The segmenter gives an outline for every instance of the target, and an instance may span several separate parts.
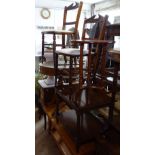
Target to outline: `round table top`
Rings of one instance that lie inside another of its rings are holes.
[[[40,72],[41,73],[45,75],[52,76],[56,75],[55,74],[54,63],[53,61],[46,61],[48,62],[44,62],[39,64]],[[59,65],[58,68],[61,69],[61,68],[64,69],[69,69],[69,63],[65,63],[65,61],[59,61]],[[77,66],[78,68],[78,65]]]
[[[45,75],[52,76],[56,75],[55,74],[54,66],[54,62],[52,61],[47,61],[49,62],[44,62],[39,64],[40,72],[41,73]]]
[[[44,62],[39,64],[40,67],[50,68],[54,68],[54,62],[52,61],[47,61],[49,62]]]

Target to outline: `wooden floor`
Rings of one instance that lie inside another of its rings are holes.
[[[68,155],[77,155],[77,154],[71,142],[70,138],[66,135],[66,132],[62,131],[61,125],[54,122],[55,118],[51,119],[51,123],[53,124],[51,135],[48,132],[48,130],[45,131],[44,128],[44,120],[43,118],[39,120],[37,119],[39,118],[36,111],[36,115],[35,134],[35,155],[62,155],[60,151],[59,153],[59,150],[63,151],[63,154]],[[119,147],[119,134],[116,129],[112,127],[111,129],[111,126],[108,130],[107,134],[106,132],[106,137],[100,138],[96,141],[95,150],[92,152],[92,149],[91,151],[91,155],[120,155]],[[85,149],[84,150],[89,150],[89,154],[90,155],[90,149],[95,147],[88,147],[89,149],[86,149],[86,148],[87,147],[83,146]],[[46,110],[47,114],[50,114],[47,109]],[[83,153],[80,153],[81,151],[78,154],[79,155],[83,154]],[[67,153],[68,151],[66,150],[70,150],[69,153]],[[88,155],[88,153],[84,153],[85,155],[86,154]],[[94,151],[97,152],[94,154]],[[60,147],[59,149],[57,148]],[[81,148],[83,151],[82,147]],[[65,150],[65,154],[64,152]]]
[[[36,110],[36,114],[35,129],[35,155],[61,155],[57,147],[57,146],[52,138],[48,133],[48,132],[44,130],[44,123],[43,116],[39,121],[37,112]]]

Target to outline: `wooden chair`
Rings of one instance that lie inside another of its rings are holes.
[[[50,85],[48,80],[46,80],[38,81],[40,86],[40,89],[43,95],[41,96],[45,96],[49,95],[47,92],[48,92],[52,91],[53,93],[50,95],[53,95],[52,99],[53,98],[56,98],[54,97],[54,83],[55,79],[53,78],[54,70],[54,66],[53,68],[54,63],[53,58],[53,45],[52,43],[48,43],[44,41],[46,35],[53,35],[53,34],[49,32],[51,31],[47,31],[47,33],[42,32],[42,63],[41,62],[40,68],[40,72],[43,74],[48,75],[48,77],[51,77],[46,79],[50,79],[51,82]],[[74,27],[73,32],[71,38],[76,38],[78,31],[78,26],[81,12],[83,4],[83,2],[78,3],[76,2],[68,6],[65,6],[64,10],[64,14],[63,21],[62,29],[65,30],[67,29],[67,26],[72,26]],[[46,102],[43,98],[40,102],[41,102],[42,108],[48,117],[49,118],[51,118],[51,116],[49,116],[49,113],[47,109],[49,109],[50,105],[46,105],[47,101]],[[67,16],[70,12],[71,15],[73,11],[77,11],[76,15],[72,22],[68,22],[67,20]],[[62,43],[60,44],[55,45],[57,46],[61,46],[63,49],[65,46],[65,37],[66,36],[62,35]],[[50,59],[50,62],[43,62],[44,61],[46,60],[45,57]],[[54,103],[54,99],[49,103],[52,104]],[[46,120],[45,122],[45,130],[46,128]],[[44,114],[45,118],[47,117]],[[49,67],[50,65],[50,69]]]
[[[100,14],[98,18],[96,18],[96,15],[93,15],[93,16],[89,18],[84,20],[82,35],[81,39],[104,39],[104,34],[102,34],[106,31],[104,29],[104,32],[101,28],[103,23],[97,24],[100,22],[98,21],[105,20],[107,23],[108,19],[108,16],[102,17]],[[79,57],[80,53],[79,50],[80,52],[79,48],[72,48],[68,47],[70,48],[63,48],[61,49],[56,51],[57,54],[67,56]],[[86,50],[85,53],[86,55],[88,52],[88,50]],[[100,31],[101,29],[100,35],[99,32],[98,33],[97,30]],[[76,40],[75,36],[74,38],[71,39],[74,39],[75,38]],[[75,43],[72,44],[75,45]]]
[[[100,15],[96,18],[96,15],[93,15],[93,16],[89,18],[84,20],[82,35],[82,38],[80,38],[84,40],[93,39],[97,39],[99,40],[104,39],[105,28],[105,24],[106,24],[108,20],[108,16],[107,15],[104,17]],[[58,59],[58,57],[59,55],[63,55],[65,57],[69,57],[69,63],[65,63],[65,66],[69,65],[68,66],[70,67],[65,67],[68,69],[63,68],[62,72],[61,73],[66,75],[70,75],[69,79],[69,83],[71,83],[74,75],[75,78],[75,73],[76,75],[79,68],[79,62],[77,62],[77,61],[80,56],[80,49],[78,48],[74,48],[74,47],[72,48],[64,48],[56,51],[56,55]],[[92,50],[92,54],[95,56],[99,55],[98,54],[98,52],[95,52],[99,50],[99,45],[95,45]],[[88,49],[86,49],[82,51],[84,56],[88,56]],[[59,67],[59,63],[57,62],[56,63]],[[75,45],[74,41],[73,44]],[[74,69],[73,67],[74,64]],[[55,60],[57,61],[59,60]],[[74,63],[73,61],[74,59]]]
[[[107,16],[105,16],[104,20],[99,21],[99,19],[95,19],[94,15],[93,18],[85,19],[83,33],[84,35],[85,31],[85,24],[89,22],[90,23],[96,23],[101,26],[101,30],[98,36],[95,40],[91,39],[90,40],[86,39],[80,40],[73,40],[74,43],[80,43],[80,51],[77,51],[77,54],[73,53],[68,54],[66,51],[66,55],[71,57],[74,56],[79,56],[79,82],[75,84],[72,80],[72,76],[70,73],[70,80],[69,85],[63,82],[59,82],[56,80],[56,86],[55,90],[57,97],[57,108],[56,115],[57,121],[61,121],[64,126],[75,141],[76,145],[77,151],[79,151],[80,145],[89,141],[93,140],[95,137],[100,135],[103,125],[98,122],[96,118],[92,116],[90,112],[95,109],[102,107],[109,107],[109,121],[113,120],[112,119],[112,115],[114,103],[114,96],[113,98],[114,89],[111,93],[106,91],[106,78],[105,65],[106,53],[108,44],[112,43],[112,41],[105,41],[100,39],[104,36],[106,20],[107,20]],[[60,112],[59,107],[61,101],[65,102],[71,110],[64,112]],[[83,64],[83,59],[85,55],[88,58],[87,63],[88,63],[85,68]],[[94,61],[92,61],[92,57],[94,57],[93,47],[96,47],[95,50],[96,55]],[[88,49],[86,53],[84,48],[84,44],[88,44]],[[56,64],[56,77],[57,79],[59,73],[58,69]],[[71,64],[70,70],[74,69],[74,65]],[[101,52],[99,57],[99,47]],[[96,73],[100,70],[99,74]],[[55,62],[58,63],[58,61]],[[56,53],[59,54],[61,53]]]
[[[113,76],[111,76],[111,74],[116,75],[115,79],[117,79],[116,82],[116,94],[117,92],[116,96],[118,96],[115,98],[119,100],[120,88],[120,49],[118,48],[113,48],[115,47],[113,43],[113,46],[110,46],[112,47],[108,49],[108,54],[110,62],[111,62],[109,67],[107,69],[108,74],[109,72],[109,77],[107,79],[109,83],[109,89],[111,89],[110,86],[113,82]],[[106,26],[106,39],[110,39],[115,40],[115,36],[120,36],[120,24],[110,24]],[[120,114],[120,110],[119,101],[117,101],[117,104],[115,106],[116,113]],[[120,129],[119,125],[117,123],[117,129]]]
[[[78,33],[78,29],[79,21],[82,9],[83,3],[83,2],[78,3],[76,2],[68,6],[65,6],[64,10],[64,14],[63,21],[62,30],[66,30],[67,28],[67,26],[72,26],[73,35],[71,37],[71,39],[76,38],[77,38]],[[42,32],[42,63],[44,59],[45,61],[45,57],[52,57],[54,56],[51,56],[53,47],[53,44],[52,43],[48,43],[44,41],[45,36],[44,35]],[[74,21],[67,22],[67,14],[69,14],[70,12],[70,14],[74,11],[77,10],[77,13]],[[55,45],[57,46],[62,46],[60,47],[65,48],[65,35],[62,35],[62,43],[60,44]]]

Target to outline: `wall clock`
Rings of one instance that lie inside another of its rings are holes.
[[[46,8],[43,8],[40,13],[42,17],[42,18],[47,19],[50,17],[50,10]]]

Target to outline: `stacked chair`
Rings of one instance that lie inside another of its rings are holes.
[[[113,119],[114,100],[115,90],[111,88],[111,91],[107,90],[107,76],[108,76],[106,68],[106,54],[108,45],[113,43],[113,41],[104,40],[107,20],[108,20],[108,16],[103,17],[99,16],[97,19],[96,16],[91,16],[93,17],[84,20],[83,31],[81,40],[72,40],[72,43],[79,44],[80,48],[73,48],[63,49],[56,51],[55,71],[56,75],[55,86],[55,91],[57,98],[56,105],[57,103],[56,115],[57,123],[61,122],[66,130],[75,142],[76,146],[77,152],[79,151],[81,145],[88,142],[96,140],[99,136],[103,134],[104,130],[104,126],[93,114],[93,110],[98,109],[104,107],[109,109],[108,120],[109,124]],[[60,69],[58,58],[60,54],[69,58],[69,72],[66,73],[65,69]],[[92,31],[86,26],[90,23],[92,30],[94,27],[99,29],[99,33],[93,32],[96,35],[85,35]],[[62,102],[68,106],[69,110],[65,111],[61,111],[60,106]],[[68,80],[66,80],[66,76],[63,75],[68,75]],[[92,36],[92,38],[87,38],[87,36]],[[76,62],[74,62],[74,58],[76,58]],[[86,45],[86,49],[85,50],[84,45]]]
[[[70,6],[65,6],[64,9],[63,21],[62,30],[67,30],[67,28],[71,26],[72,28],[73,33],[72,36],[68,36],[68,38],[73,39],[77,38],[78,34],[78,30],[79,22],[80,17],[83,4],[83,2],[79,2],[79,3],[76,2],[69,5]],[[45,83],[45,79],[43,79],[38,81],[40,88],[40,92],[39,107],[40,111],[43,111],[44,117],[44,127],[46,130],[46,116],[47,114],[49,121],[50,119],[52,114],[50,112],[50,104],[56,103],[55,102],[55,96],[54,89],[55,85],[53,85],[53,84],[55,80],[56,79],[52,78],[53,81],[51,85]],[[48,76],[53,76],[54,69],[53,50],[53,45],[51,42],[47,42],[45,41],[48,34],[49,35],[53,36],[50,33],[50,31],[47,31],[47,33],[42,32],[42,57],[41,61],[42,61],[40,68],[40,72],[45,75]],[[65,45],[66,41],[66,36],[62,35],[62,43],[60,44],[56,44],[56,46],[63,48],[64,48],[67,46]],[[73,21],[68,21],[68,18],[67,18],[69,14],[74,14],[74,12],[76,13],[75,18],[74,17]],[[47,69],[46,66],[49,66],[53,69]],[[63,69],[63,66],[62,67]]]
[[[63,21],[62,30],[68,30],[67,27],[72,26],[73,35],[69,38],[73,39],[77,38],[78,34],[78,30],[79,22],[80,17],[83,4],[83,2],[78,3],[76,2],[68,6],[65,6],[64,10]],[[43,32],[42,35],[42,62],[47,60],[45,59],[48,58],[53,58],[53,51],[52,53],[53,47],[53,45],[50,41],[50,43],[45,41],[46,35],[50,35],[50,30],[49,33],[48,33],[44,36]],[[65,36],[66,35],[62,35],[62,43],[60,44],[56,44],[57,47],[65,48],[66,46],[65,41],[66,43]],[[68,17],[67,19],[68,14],[71,14],[75,12],[76,10],[76,14],[75,19],[74,21],[69,21],[68,23]]]
[[[116,91],[116,85],[117,83],[115,79],[116,75],[110,72],[106,65],[106,54],[108,50],[109,46],[114,44],[114,42],[109,40],[105,40],[106,36],[106,26],[108,22],[108,17],[106,14],[104,17],[100,15],[97,18],[95,15],[91,17],[84,20],[81,40],[77,39],[78,33],[78,26],[83,3],[84,2],[76,3],[64,8],[64,14],[62,30],[66,30],[67,25],[68,26],[74,25],[73,32],[74,32],[72,36],[68,36],[71,40],[67,46],[66,43],[66,37],[62,34],[62,44],[56,44],[56,46],[61,46],[61,50],[56,50],[55,53],[51,52],[53,48],[53,44],[44,42],[44,35],[42,35],[43,39],[42,46],[42,63],[47,63],[45,57],[52,57],[55,77],[55,83],[52,87],[53,93],[56,98],[56,105],[55,116],[58,124],[60,123],[64,128],[68,134],[75,143],[77,154],[80,150],[81,145],[91,142],[96,142],[97,146],[96,155],[101,155],[99,154],[103,152],[102,147],[105,141],[101,141],[100,137],[104,136],[110,132],[107,127],[107,126],[112,124],[113,120],[114,107]],[[108,109],[108,116],[105,121],[101,120],[96,114],[96,111],[101,108]],[[71,22],[67,22],[67,14],[76,9],[78,9],[75,21]],[[113,77],[113,80],[109,82],[109,77]],[[65,105],[66,109],[64,110],[61,105]],[[50,53],[46,52],[46,49],[50,49]],[[48,118],[53,119],[54,114]],[[64,57],[63,61],[59,59]],[[114,155],[113,153],[110,155]]]

